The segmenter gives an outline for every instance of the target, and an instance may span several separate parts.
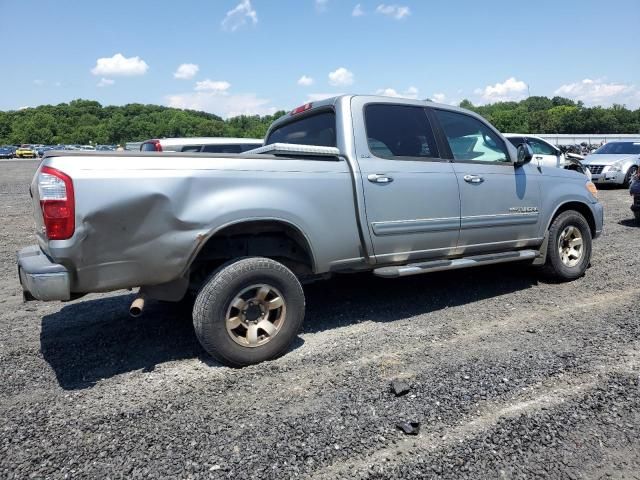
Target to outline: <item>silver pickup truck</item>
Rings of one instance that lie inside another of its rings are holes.
[[[241,154],[55,152],[46,154],[31,184],[39,244],[18,253],[19,276],[26,300],[70,300],[92,292],[141,287],[131,312],[140,313],[145,298],[179,302],[192,296],[194,329],[205,350],[223,363],[239,367],[276,357],[287,350],[302,324],[306,304],[301,283],[333,274],[366,271],[388,278],[505,262],[534,263],[562,281],[582,276],[590,262],[593,239],[601,233],[604,214],[594,186],[580,173],[537,164],[527,143],[516,148],[480,116],[462,109],[429,102],[370,96],[345,95],[297,108],[270,126],[263,147]]]

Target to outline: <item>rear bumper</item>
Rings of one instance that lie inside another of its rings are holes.
[[[23,249],[18,252],[17,259],[19,279],[23,290],[23,297],[25,301],[33,300],[35,299],[44,301],[61,300],[70,300],[71,296],[70,289],[70,275],[67,269],[62,265],[52,262],[42,251],[38,246],[31,246]]]

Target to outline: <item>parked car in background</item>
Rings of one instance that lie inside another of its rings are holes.
[[[522,134],[508,133],[503,135],[517,148],[521,143],[528,143],[532,149],[534,154],[534,161],[545,167],[562,168],[577,171],[584,174],[591,179],[591,173],[582,163],[583,157],[571,153],[565,152],[540,137]]]
[[[586,157],[583,163],[592,172],[592,178],[594,183],[620,185],[625,187],[629,187],[632,179],[639,170],[640,164],[640,139],[636,140],[612,141],[605,144]]]
[[[238,138],[212,137],[194,137],[192,138],[175,138],[153,139],[143,142],[140,147],[140,151],[153,151],[160,152],[164,151],[183,152],[228,153],[241,153],[263,146],[263,139]]]
[[[11,146],[3,146],[1,147],[0,148],[0,158],[5,159],[9,159],[14,158],[15,152],[15,148]]]
[[[15,156],[18,158],[36,158],[37,154],[33,147],[29,145],[21,145],[15,152]]]

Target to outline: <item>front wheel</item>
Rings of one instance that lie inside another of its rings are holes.
[[[578,212],[569,210],[562,213],[555,218],[550,227],[548,236],[547,259],[543,271],[549,276],[561,281],[569,281],[580,277],[584,274],[590,263],[592,248],[591,230],[584,216]]]
[[[632,181],[638,171],[638,167],[637,166],[634,166],[630,167],[625,177],[623,186],[626,188],[629,188]]]
[[[234,261],[223,266],[211,275],[198,294],[194,305],[193,316],[195,333],[204,349],[213,357],[225,365],[236,367],[242,367],[278,357],[288,350],[303,322],[305,309],[305,297],[300,283],[297,278],[287,267],[273,260],[260,257],[252,257]]]

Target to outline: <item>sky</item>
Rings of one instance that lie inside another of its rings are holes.
[[[3,39],[0,50],[4,71],[0,76],[0,111],[65,102],[78,98],[97,100],[104,105],[148,103],[208,111],[226,117],[242,114],[268,114],[340,93],[380,94],[432,100],[455,104],[466,98],[476,104],[523,99],[529,95],[564,96],[592,105],[626,104],[629,108],[640,108],[640,0],[539,0],[532,2],[508,0],[462,1],[392,0],[388,2],[362,0],[117,0],[0,0]]]

